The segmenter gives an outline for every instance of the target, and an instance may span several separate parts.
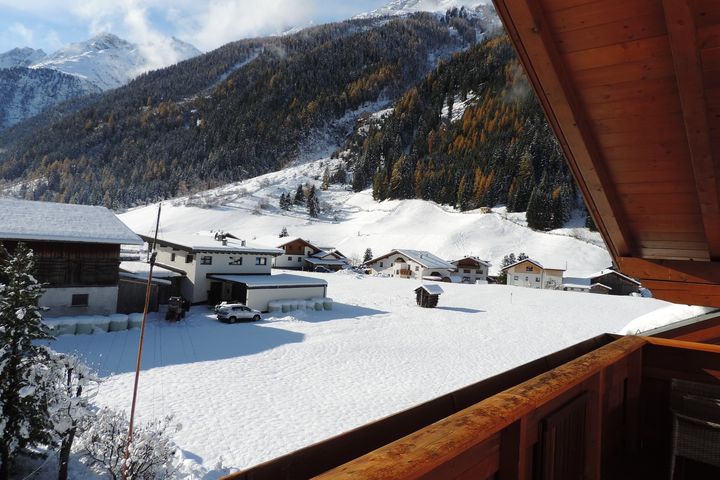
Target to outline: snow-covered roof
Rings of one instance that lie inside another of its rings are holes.
[[[457,260],[451,261],[449,262],[453,264],[453,265],[457,265],[460,262],[468,259],[484,265],[488,267],[491,266],[490,262],[483,260],[478,257],[474,256],[466,256]]]
[[[522,260],[520,260],[501,269],[502,270],[506,270],[525,262],[530,262],[544,270],[550,270],[565,271],[565,269],[561,268],[557,268],[545,267],[539,262],[530,258],[526,258]]]
[[[210,235],[190,234],[162,234],[158,236],[158,244],[179,248],[186,251],[195,252],[208,252],[241,253],[277,255],[284,253],[283,249],[277,248],[248,245],[236,240],[230,239],[226,239],[226,244]],[[142,238],[149,242],[153,240],[153,235],[141,235]]]
[[[0,198],[0,239],[11,240],[25,240],[115,244],[143,244],[142,240],[111,211],[105,207],[21,200],[10,198]]]
[[[561,287],[568,288],[574,288],[579,289],[588,290],[592,287],[588,284],[567,283],[563,283]]]
[[[267,275],[234,275],[212,274],[207,277],[217,280],[246,284],[248,288],[288,287],[297,286],[327,286],[327,281],[317,278],[298,275],[287,274]]]
[[[612,287],[606,285],[601,283],[594,283],[590,286],[593,287],[599,287],[604,288],[608,290],[612,290]]]
[[[139,261],[124,261],[120,263],[119,269],[122,271],[147,278],[150,268],[150,263]],[[181,273],[165,268],[155,263],[153,270],[153,278],[170,278],[183,276]]]
[[[386,254],[375,258],[365,263],[366,264],[370,264],[395,254],[400,254],[410,259],[426,268],[434,268],[454,270],[456,266],[427,251],[404,249],[394,249]]]
[[[641,285],[641,283],[636,280],[617,271],[612,269],[604,269],[600,271],[588,276],[589,279],[596,278],[605,275],[610,274],[614,274],[631,282],[637,285]]]
[[[308,263],[315,265],[345,265],[348,263],[346,259],[334,259],[336,258],[331,259],[317,258],[309,257],[305,259]]]
[[[439,285],[435,284],[424,284],[419,286],[414,290],[416,291],[420,289],[424,290],[428,293],[432,295],[439,295],[443,293],[444,293],[444,291]]]

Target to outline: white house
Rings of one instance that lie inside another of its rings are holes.
[[[160,236],[157,240],[156,248],[157,254],[156,263],[163,268],[181,273],[183,277],[180,281],[180,294],[193,303],[205,303],[215,304],[221,301],[236,301],[267,312],[269,301],[287,299],[307,299],[326,296],[327,281],[294,275],[271,275],[273,259],[283,253],[282,249],[247,245],[245,241],[229,238],[224,235],[174,234]],[[149,243],[154,239],[149,235],[140,235]]]
[[[563,275],[564,269],[552,268],[547,268],[535,260],[528,258],[507,266],[502,269],[507,275],[507,285],[519,286],[532,288],[545,289],[555,289],[563,284]]]
[[[25,242],[34,252],[37,269],[37,279],[45,285],[45,291],[38,304],[48,310],[42,315],[49,317],[64,315],[112,314],[116,312],[118,300],[118,283],[121,245],[142,245],[142,240],[136,235],[111,211],[104,207],[29,201],[6,198],[0,198],[0,240],[8,250],[13,251],[19,242]]]
[[[159,235],[156,247],[157,254],[156,263],[165,268],[185,275],[180,284],[180,294],[193,303],[207,302],[214,303],[220,300],[223,295],[221,282],[213,282],[208,278],[208,274],[270,274],[273,258],[283,252],[278,249],[247,246],[244,241],[216,238],[211,235],[188,234]],[[150,244],[153,240],[152,235],[140,235]]]
[[[487,280],[490,263],[473,256],[466,256],[466,257],[450,262],[455,266],[457,275],[462,283],[474,284],[479,282],[486,283]]]
[[[285,269],[313,270],[317,267],[323,267],[332,270],[338,270],[350,264],[349,260],[340,252],[336,249],[327,247],[323,248],[314,245],[308,241],[300,238],[294,238],[278,246],[284,253],[274,258],[273,267]]]
[[[403,249],[396,249],[384,255],[373,259],[363,264],[374,273],[387,275],[393,277],[410,278],[415,279],[428,278],[449,281],[455,269],[455,265],[442,259],[431,253],[426,251]]]

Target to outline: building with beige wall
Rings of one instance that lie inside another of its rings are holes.
[[[402,278],[419,279],[427,277],[431,277],[438,280],[444,280],[448,281],[454,275],[455,265],[442,259],[431,253],[426,251],[403,249],[396,249],[384,255],[372,259],[363,265],[376,274]]]
[[[523,287],[543,289],[555,289],[559,287],[563,284],[563,279],[564,269],[552,268],[547,268],[535,260],[528,258],[507,266],[502,269],[507,275],[507,285],[519,286]]]

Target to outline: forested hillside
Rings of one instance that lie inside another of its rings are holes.
[[[122,207],[149,200],[170,197],[279,169],[297,156],[300,144],[330,124],[369,101],[397,99],[435,67],[437,59],[473,45],[481,28],[479,19],[420,14],[401,19],[357,20],[311,28],[294,35],[240,41],[166,69],[145,74],[124,87],[90,99],[78,109],[52,110],[42,116],[0,133],[0,182],[27,198]]]
[[[379,119],[369,119],[351,138],[343,155],[348,158],[348,168],[354,170],[353,186],[356,191],[372,185],[376,200],[391,199],[422,198],[467,209],[504,204],[511,211],[527,211],[528,222],[533,228],[548,229],[563,226],[575,204],[577,196],[571,174],[562,158],[562,154],[506,36],[500,35],[453,57],[404,94],[392,112]],[[464,113],[453,112],[464,107]]]

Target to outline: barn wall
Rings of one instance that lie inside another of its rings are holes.
[[[268,303],[275,300],[308,299],[326,296],[326,287],[322,286],[310,286],[312,287],[290,288],[248,289],[247,296],[247,306],[263,312],[267,312],[269,308]]]
[[[107,315],[116,313],[118,294],[118,285],[104,287],[80,287],[58,288],[47,288],[45,292],[39,300],[39,307],[49,307],[49,310],[42,314],[47,317],[87,315]],[[72,294],[88,294],[88,307],[72,306]]]

